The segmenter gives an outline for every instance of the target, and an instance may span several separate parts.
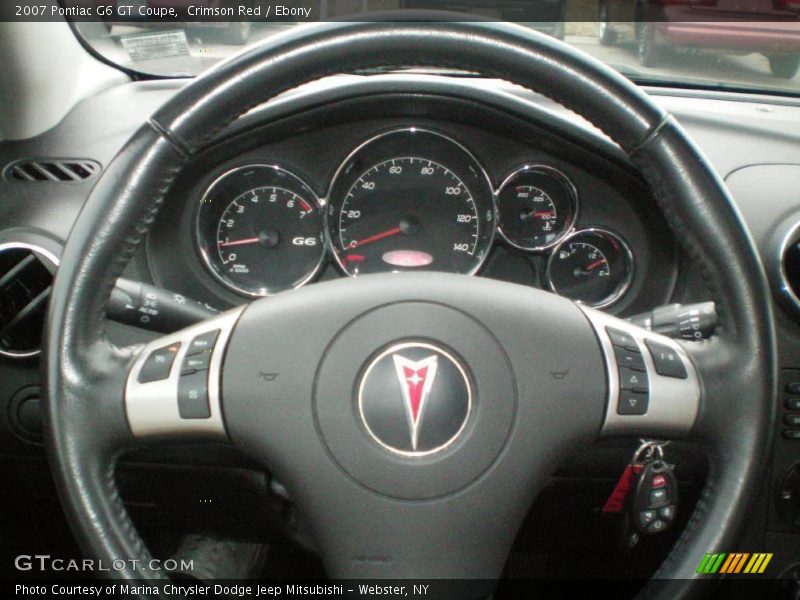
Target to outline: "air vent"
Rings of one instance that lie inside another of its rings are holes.
[[[56,258],[47,251],[31,245],[19,243],[0,244],[0,355],[15,357],[29,357],[39,353],[46,312],[57,262]]]
[[[42,181],[65,182],[79,182],[91,178],[100,172],[100,165],[94,161],[81,159],[27,159],[8,165],[5,170],[6,179],[17,181],[33,182]]]

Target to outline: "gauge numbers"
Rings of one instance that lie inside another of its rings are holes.
[[[204,196],[198,219],[198,239],[202,254],[210,271],[228,287],[242,294],[253,296],[263,296],[301,285],[316,273],[321,263],[324,250],[321,235],[321,226],[318,205],[309,189],[296,177],[278,168],[265,165],[250,165],[226,173],[211,186]]]
[[[196,241],[203,263],[212,276],[230,290],[247,297],[266,296],[303,285],[317,276],[329,255],[346,275],[427,270],[474,275],[487,259],[497,231],[507,244],[526,253],[543,253],[546,258],[545,284],[555,293],[600,309],[618,301],[632,284],[633,255],[621,236],[601,228],[574,230],[578,212],[578,192],[566,175],[547,165],[529,164],[512,171],[493,194],[491,181],[475,157],[467,149],[449,137],[430,130],[409,127],[379,134],[356,147],[338,168],[328,190],[324,213],[315,194],[299,177],[281,167],[265,164],[251,164],[230,169],[216,178],[204,191],[196,216]]]
[[[558,294],[594,307],[607,307],[621,297],[630,285],[633,266],[632,255],[628,247],[620,237],[608,231],[599,229],[589,229],[571,233],[566,239],[553,250],[547,265],[547,277],[550,288]]]
[[[357,179],[346,196],[339,214],[339,244],[342,262],[351,273],[432,266],[439,269],[466,273],[470,268],[478,244],[480,216],[469,189],[459,177],[446,167],[431,160],[415,157],[392,158],[374,166]]]
[[[367,142],[355,151],[340,168],[332,184],[326,216],[327,229],[334,256],[347,275],[355,276],[369,273],[426,270],[471,274],[477,270],[487,256],[494,233],[495,212],[488,178],[473,157],[457,143],[436,133],[417,129],[391,131]]]
[[[550,167],[542,165],[527,165],[512,173],[501,186],[497,194],[498,212],[498,229],[507,242],[517,248],[530,251],[537,251],[549,248],[559,242],[568,232],[574,223],[577,215],[577,194],[575,188],[565,175]]]

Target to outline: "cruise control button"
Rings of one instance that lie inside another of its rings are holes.
[[[633,337],[625,331],[606,326],[606,332],[614,345],[623,347],[629,350],[638,351],[638,345]]]
[[[624,366],[633,369],[642,371],[646,370],[644,360],[640,352],[634,352],[615,345],[614,350],[618,366]]]
[[[157,349],[151,352],[144,363],[138,375],[137,379],[139,383],[146,383],[163,380],[168,378],[170,374],[172,365],[180,348],[180,342],[175,344]]]
[[[785,439],[794,440],[800,440],[800,429],[784,429],[782,434]]]
[[[621,389],[618,404],[617,413],[621,415],[643,415],[647,413],[649,397],[647,393],[635,392]]]
[[[630,390],[634,391],[647,392],[649,388],[648,376],[646,372],[639,371],[624,367],[619,367],[620,383],[620,388],[624,390]]]
[[[210,360],[213,352],[207,351],[199,353],[185,356],[182,363],[181,370],[182,374],[189,374],[198,371],[209,369]]]
[[[191,341],[187,354],[195,354],[200,352],[211,351],[219,334],[219,330],[213,330],[197,336]]]
[[[181,376],[178,385],[178,405],[180,417],[184,419],[199,419],[210,418],[210,409],[209,405],[207,381],[208,371],[197,371],[199,372]]]
[[[649,339],[645,339],[645,343],[652,357],[655,367],[657,373],[662,376],[685,379],[689,377],[682,360],[676,351],[669,346]]]
[[[792,394],[800,394],[800,381],[795,381],[787,383],[786,387],[786,391]]]
[[[785,405],[788,410],[795,410],[800,411],[800,398],[794,398],[790,397],[785,399]]]

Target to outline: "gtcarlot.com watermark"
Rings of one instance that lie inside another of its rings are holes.
[[[179,559],[152,559],[145,561],[134,559],[116,559],[110,562],[91,559],[70,559],[54,557],[42,554],[34,555],[18,555],[14,560],[14,566],[19,571],[32,572],[79,572],[94,573],[101,572],[133,570],[140,572],[189,572],[194,570],[193,560]]]

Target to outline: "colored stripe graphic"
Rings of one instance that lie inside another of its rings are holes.
[[[704,557],[697,569],[697,573],[713,574],[717,572],[725,557],[726,557],[726,553],[711,554],[707,553]]]
[[[745,569],[744,573],[759,574],[764,572],[773,555],[772,553],[757,553],[759,554],[754,554],[752,558]]]
[[[773,557],[773,553],[706,553],[697,568],[696,572],[702,574],[714,574],[718,573],[723,574],[762,574]]]
[[[728,555],[728,558],[722,566],[719,572],[724,574],[739,573],[748,557],[750,556],[749,553],[733,553]]]

